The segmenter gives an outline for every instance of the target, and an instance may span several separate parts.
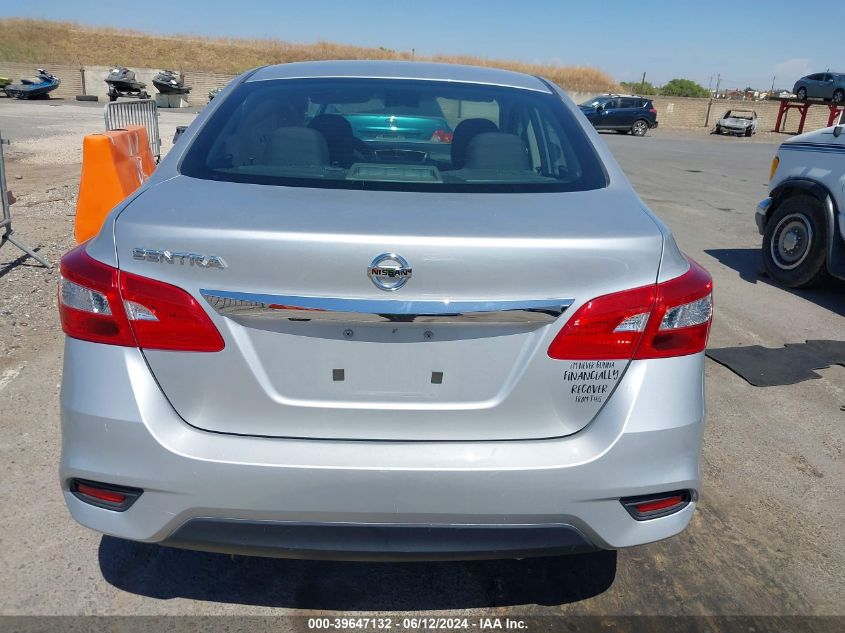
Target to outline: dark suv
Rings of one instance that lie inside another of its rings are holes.
[[[583,103],[578,106],[597,130],[613,130],[625,134],[629,132],[636,136],[644,136],[648,130],[658,126],[657,117],[657,112],[650,99],[633,95],[621,95],[610,94],[595,97]]]

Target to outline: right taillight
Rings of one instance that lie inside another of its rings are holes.
[[[65,254],[60,263],[61,278],[59,284],[59,310],[63,330],[70,337],[99,343],[155,349],[178,351],[213,352],[224,349],[224,341],[202,306],[188,293],[180,288],[155,280],[124,272],[91,258],[86,252],[84,244]]]
[[[661,358],[689,355],[703,351],[706,345],[712,320],[712,280],[707,271],[690,259],[690,269],[683,275],[663,283],[637,288],[599,297],[586,303],[570,318],[550,345],[548,353],[551,358],[562,360],[617,360]]]

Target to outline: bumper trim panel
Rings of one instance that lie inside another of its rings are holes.
[[[282,558],[367,561],[453,560],[523,558],[593,551],[597,549],[579,530],[569,524],[465,525],[418,525],[331,523],[303,523],[211,518],[195,518],[188,521],[160,544],[165,546],[224,553]]]

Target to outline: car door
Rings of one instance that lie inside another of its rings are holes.
[[[621,103],[619,98],[609,98],[604,104],[599,117],[598,128],[613,128],[621,125],[619,122],[622,117],[621,112]]]
[[[816,73],[808,76],[806,82],[807,96],[813,98],[822,98],[824,73]]]
[[[819,88],[819,96],[824,99],[829,100],[833,99],[834,85],[834,76],[830,73],[824,73]]]
[[[621,104],[622,108],[620,112],[619,125],[629,127],[638,119],[648,119],[643,110],[643,100],[638,98],[621,98]]]

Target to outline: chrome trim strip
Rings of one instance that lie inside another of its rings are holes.
[[[545,325],[559,318],[572,303],[573,299],[556,299],[517,301],[447,301],[425,300],[380,300],[255,294],[217,290],[200,289],[200,293],[214,310],[221,315],[230,318],[254,318],[279,320],[357,323],[395,323],[399,322],[436,323],[466,323],[495,325],[512,324],[526,324]]]

